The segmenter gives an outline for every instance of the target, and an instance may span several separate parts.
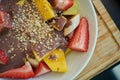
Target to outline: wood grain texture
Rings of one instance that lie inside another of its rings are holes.
[[[120,45],[120,32],[117,27],[115,23],[114,22],[105,8],[101,1],[102,0],[93,0],[94,5],[96,8],[96,9],[101,16],[104,21],[106,24],[108,28],[111,32],[113,36],[119,45]],[[119,34],[119,35],[118,36],[118,34]]]
[[[120,32],[116,26],[114,22],[105,8],[102,3],[101,0],[92,0],[94,5],[96,9],[98,21],[98,28],[99,28],[97,44],[93,55],[92,58],[87,66],[84,70],[76,79],[77,80],[88,80],[90,79],[104,70],[109,67],[116,62],[118,62],[120,59]]]

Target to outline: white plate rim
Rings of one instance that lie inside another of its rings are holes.
[[[93,54],[96,46],[98,34],[98,25],[97,16],[95,10],[95,9],[91,0],[88,0],[93,10],[95,22],[95,27],[96,25],[95,29],[96,27],[96,32],[94,41],[95,41],[93,45],[93,47],[90,53],[91,55],[87,58],[86,62],[78,72],[76,72],[76,73],[71,80],[76,79],[79,74],[83,71],[89,62],[92,57]]]

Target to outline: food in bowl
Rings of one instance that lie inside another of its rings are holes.
[[[89,27],[88,23],[87,18],[83,17],[83,15],[80,19],[80,15],[78,12],[78,0],[8,0],[1,0],[0,7],[0,59],[0,77],[3,78],[29,78],[42,75],[51,71],[58,72],[67,72],[67,65],[65,55],[72,50],[80,52],[87,52],[89,43],[89,32],[88,27]]]

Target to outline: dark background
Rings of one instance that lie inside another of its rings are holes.
[[[90,80],[120,80],[120,62],[117,63],[111,67],[101,73]]]

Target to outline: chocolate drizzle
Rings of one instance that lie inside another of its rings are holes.
[[[33,3],[26,2],[23,6],[19,6],[15,4],[18,0],[2,0],[1,5],[3,6],[3,10],[4,10],[12,15],[11,17],[14,28],[8,31],[1,35],[0,36],[0,49],[4,50],[5,52],[9,57],[9,61],[7,65],[1,65],[0,63],[0,72],[3,72],[14,68],[21,67],[23,64],[24,66],[24,60],[26,57],[26,55],[29,55],[30,57],[34,57],[32,53],[32,50],[36,51],[39,56],[42,57],[49,52],[54,49],[60,47],[65,46],[63,47],[67,46],[67,42],[65,38],[62,33],[63,32],[59,32],[53,29],[53,27],[51,27],[45,23],[40,15],[40,14],[35,7]],[[7,4],[9,5],[6,5]]]

